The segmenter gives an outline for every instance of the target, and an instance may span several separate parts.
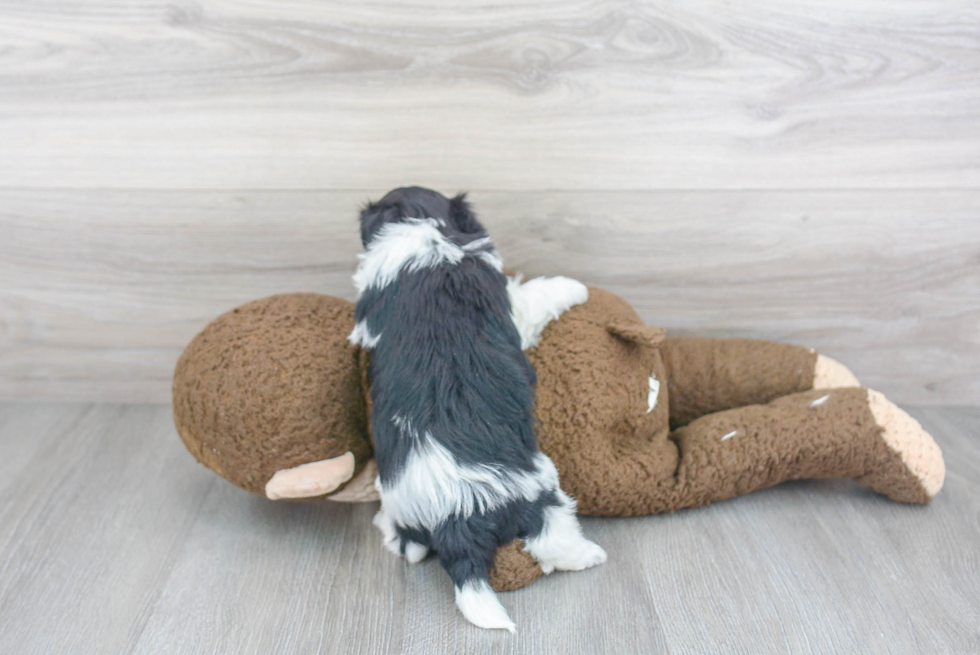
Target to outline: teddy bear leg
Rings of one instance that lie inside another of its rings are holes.
[[[882,431],[881,436],[887,445],[890,452],[887,463],[858,478],[858,482],[894,500],[924,504],[929,502],[942,488],[945,475],[945,463],[939,446],[914,418],[892,403],[882,394],[873,390],[867,390],[870,409]]]
[[[775,342],[745,339],[717,339],[693,337],[668,337],[660,347],[666,369],[670,399],[670,422],[672,428],[681,427],[702,416],[733,408],[766,403],[784,395],[815,389],[850,387],[860,386],[858,380],[845,366],[808,348]]]
[[[692,507],[749,493],[787,480],[817,478],[850,477],[898,502],[927,503],[941,488],[945,469],[940,449],[915,420],[878,393],[857,387],[809,391],[785,396],[767,404],[738,408],[704,416],[670,434],[682,454],[676,477],[676,507]]]
[[[813,383],[812,388],[817,390],[824,389],[855,387],[861,387],[860,382],[848,368],[834,359],[818,353],[814,366]]]

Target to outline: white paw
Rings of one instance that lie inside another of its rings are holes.
[[[584,539],[557,558],[549,562],[555,569],[569,571],[579,571],[607,562],[607,554],[599,545]]]
[[[523,283],[519,276],[508,283],[508,290],[512,307],[512,316],[522,340],[522,349],[528,349],[537,345],[543,331],[547,325],[573,306],[586,302],[588,298],[588,289],[584,284],[567,277],[536,278]]]
[[[588,289],[584,284],[576,280],[562,276],[557,276],[552,278],[552,291],[563,299],[568,305],[572,306],[584,303],[588,300]]]
[[[421,562],[426,558],[429,552],[429,548],[421,544],[410,541],[405,544],[405,558],[409,563],[414,564]]]
[[[410,541],[406,541],[404,555],[401,551],[401,539],[397,532],[393,521],[387,516],[383,510],[379,510],[372,521],[381,533],[383,546],[389,551],[399,557],[404,556],[408,562],[412,564],[420,562],[426,558],[429,551],[428,547],[418,543]]]
[[[544,513],[544,525],[540,534],[525,541],[525,549],[540,565],[545,575],[556,570],[576,571],[591,567],[606,561],[607,555],[602,548],[584,537],[575,514],[575,501],[562,491],[556,490],[559,504],[547,508]]]
[[[455,591],[456,597],[456,605],[467,620],[476,626],[487,629],[504,629],[516,634],[516,626],[510,619],[505,609],[500,603],[492,589],[486,581],[475,581],[464,584],[462,588],[457,587]]]
[[[372,523],[378,528],[381,533],[383,546],[388,550],[397,556],[401,556],[400,547],[400,539],[395,528],[394,524],[382,509],[377,512],[373,519]]]

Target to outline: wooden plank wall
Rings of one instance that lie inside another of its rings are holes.
[[[809,344],[848,363],[864,382],[907,404],[977,404],[980,399],[980,51],[980,5],[966,1],[728,2],[647,3],[619,1],[338,2],[264,0],[157,3],[149,0],[4,0],[0,5],[0,398],[167,402],[171,369],[183,345],[213,316],[247,300],[276,292],[302,290],[352,297],[349,279],[359,247],[354,219],[360,202],[398,184],[424,184],[452,193],[467,188],[510,265],[532,274],[565,273],[621,293],[650,321],[680,333],[760,337]]]

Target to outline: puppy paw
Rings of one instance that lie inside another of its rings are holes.
[[[429,551],[428,547],[410,540],[404,540],[404,548],[402,539],[398,534],[394,524],[384,511],[380,510],[375,516],[372,522],[381,531],[383,547],[396,556],[403,557],[411,564],[415,564],[424,560],[428,555]]]
[[[558,560],[553,562],[555,568],[559,570],[572,571],[584,570],[603,563],[607,561],[607,553],[597,544],[588,540],[584,540],[572,548]]]
[[[547,278],[550,292],[560,301],[562,306],[566,305],[569,307],[584,303],[588,300],[588,289],[584,284],[574,279],[562,276],[556,276],[551,278]]]
[[[394,524],[383,509],[378,511],[374,517],[372,522],[379,530],[382,536],[382,545],[390,552],[401,557],[400,540]]]
[[[522,340],[522,349],[526,350],[536,346],[546,326],[552,321],[557,319],[567,310],[588,300],[588,288],[583,284],[570,278],[563,277],[537,278],[522,283],[519,277],[513,280],[507,285],[512,307],[512,316]]]
[[[545,574],[549,574],[555,570],[568,571],[580,571],[603,563],[608,559],[605,551],[595,543],[582,538],[574,543],[563,548],[558,552],[554,552],[538,559],[538,563]]]
[[[421,562],[428,556],[429,548],[421,544],[411,541],[406,541],[404,548],[404,556],[408,563],[413,564]]]

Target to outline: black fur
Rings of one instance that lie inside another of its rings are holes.
[[[520,337],[512,320],[505,276],[477,255],[468,253],[459,264],[445,263],[413,272],[403,270],[396,280],[384,288],[364,291],[356,307],[356,321],[366,320],[370,334],[382,336],[373,350],[371,372],[373,408],[372,423],[379,475],[383,484],[397,480],[416,441],[405,436],[392,420],[397,416],[407,420],[416,434],[428,434],[452,453],[460,465],[489,465],[498,469],[534,471],[533,459],[537,451],[533,420],[535,372],[521,347]],[[457,586],[474,579],[485,579],[497,546],[518,537],[529,538],[541,532],[545,507],[559,503],[553,491],[544,493],[534,502],[512,501],[491,512],[451,517],[433,530],[397,527],[403,545],[408,539],[434,549]],[[379,202],[368,204],[361,213],[361,236],[367,248],[383,225],[412,218],[437,218],[446,222],[441,232],[460,247],[488,235],[461,194],[451,200],[432,190],[411,187],[393,190]]]
[[[360,219],[362,244],[366,248],[383,224],[405,221],[409,218],[443,218],[453,231],[453,241],[460,245],[485,236],[486,232],[472,211],[464,193],[450,199],[435,191],[419,187],[403,187],[391,191],[378,202],[368,202],[362,210]]]
[[[457,586],[468,580],[484,578],[491,565],[498,546],[509,543],[516,538],[529,538],[541,533],[544,523],[544,509],[559,503],[554,491],[543,492],[534,502],[512,501],[490,512],[484,513],[478,512],[465,519],[454,516],[432,531],[423,529],[397,528],[402,539],[401,549],[404,556],[406,539],[425,545],[436,551],[441,563]]]

